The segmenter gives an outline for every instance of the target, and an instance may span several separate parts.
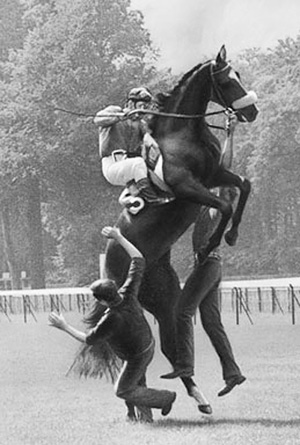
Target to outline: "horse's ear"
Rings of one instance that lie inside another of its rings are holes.
[[[226,62],[227,53],[226,50],[225,45],[222,45],[222,46],[217,56],[216,61],[217,63]]]

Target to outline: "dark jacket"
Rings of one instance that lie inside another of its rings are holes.
[[[137,298],[138,293],[145,266],[145,260],[142,258],[133,258],[131,262],[127,278],[124,284],[118,291],[123,301],[117,306],[107,309],[95,328],[91,329],[87,335],[86,342],[93,345],[99,339],[105,339],[119,358],[123,360],[127,360],[131,357],[135,356],[148,348],[152,340],[152,333],[149,325],[144,315],[143,310]]]

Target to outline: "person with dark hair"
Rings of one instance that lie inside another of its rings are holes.
[[[109,345],[115,353],[124,363],[115,388],[117,397],[124,399],[128,407],[136,406],[140,409],[144,407],[148,422],[152,421],[151,407],[161,409],[162,415],[166,416],[171,410],[177,393],[166,390],[159,390],[146,387],[146,370],[153,358],[155,345],[151,329],[146,319],[141,306],[138,301],[137,297],[145,266],[145,259],[139,250],[123,236],[117,227],[104,227],[102,234],[108,238],[112,238],[120,244],[131,257],[131,261],[127,277],[123,285],[118,289],[115,282],[110,279],[98,279],[90,287],[94,297],[107,308],[95,327],[91,329],[86,333],[78,330],[67,323],[62,314],[50,313],[49,318],[50,325],[62,330],[79,341],[91,345],[95,344],[98,340],[106,340]],[[135,420],[133,414],[131,420]]]
[[[150,106],[152,99],[152,93],[145,87],[137,87],[130,90],[127,96],[126,104],[124,110],[119,106],[111,105],[100,111],[95,115],[94,122],[99,129],[99,153],[102,165],[102,171],[105,178],[112,185],[129,187],[134,184],[138,192],[138,196],[150,204],[163,204],[169,201],[167,198],[158,196],[151,183],[148,177],[148,171],[146,163],[142,156],[142,148],[147,152],[159,152],[158,146],[155,140],[152,138],[151,133],[144,116],[138,113],[131,113],[138,109],[143,110]]]

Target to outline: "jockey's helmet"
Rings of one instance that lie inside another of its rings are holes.
[[[136,102],[150,102],[152,99],[152,95],[150,91],[145,87],[138,87],[131,89],[129,93],[128,92],[127,100],[132,100]]]

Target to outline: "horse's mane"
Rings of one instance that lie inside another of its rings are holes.
[[[167,111],[169,106],[171,102],[177,95],[177,94],[186,83],[189,78],[190,78],[197,72],[205,65],[211,61],[208,61],[204,63],[200,63],[195,66],[181,77],[181,78],[174,87],[174,88],[166,93],[160,93],[156,96],[157,98],[157,102],[158,106],[161,111]]]

